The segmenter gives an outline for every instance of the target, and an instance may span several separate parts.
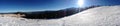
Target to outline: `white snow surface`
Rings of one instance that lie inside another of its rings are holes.
[[[66,17],[59,19],[43,20],[44,19],[26,19],[22,18],[10,17],[0,17],[0,26],[120,26],[120,6],[101,6],[103,7],[98,7],[89,9],[79,13]]]

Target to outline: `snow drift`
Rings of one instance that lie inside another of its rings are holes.
[[[7,17],[0,17],[0,26],[120,26],[120,6],[101,6],[103,7],[98,7],[89,9],[85,11],[78,13],[77,14],[66,17],[65,17],[61,19],[54,19],[48,20],[34,19],[25,19],[21,18]]]
[[[120,26],[120,6],[101,6],[103,7],[98,7],[90,9],[87,10],[77,14],[67,17],[63,18],[64,20],[65,18],[65,24],[66,22],[65,26]]]

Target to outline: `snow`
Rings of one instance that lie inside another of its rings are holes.
[[[65,18],[66,23],[65,21],[66,25],[67,26],[120,26],[120,6],[101,6],[103,7],[98,7],[90,9],[87,10],[77,14],[67,17],[63,18],[64,20]]]
[[[0,26],[61,26],[62,25],[62,21],[55,19],[57,20],[48,20],[36,19],[27,19],[19,18],[7,17],[1,17],[0,20]]]
[[[59,19],[43,20],[45,19],[26,19],[22,18],[10,17],[0,17],[0,26],[120,26],[120,6],[101,6],[103,7],[98,7],[89,9],[87,10],[73,15]]]

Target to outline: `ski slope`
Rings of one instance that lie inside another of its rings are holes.
[[[61,26],[62,25],[62,21],[55,19],[57,20],[51,20],[53,19],[49,20],[37,19],[27,19],[21,18],[9,17],[1,17],[0,20],[0,26]]]
[[[90,9],[87,10],[77,14],[67,17],[64,18],[66,22],[65,21],[66,25],[67,26],[120,26],[120,6],[101,6],[103,7],[98,7]]]
[[[10,17],[0,17],[0,26],[120,26],[120,6],[101,6],[103,7],[98,7],[89,9],[79,13],[66,17],[59,19],[43,20],[44,19],[26,19],[22,18]]]

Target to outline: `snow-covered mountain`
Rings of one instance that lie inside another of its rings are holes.
[[[120,6],[100,6],[102,7],[97,7],[86,10],[82,12],[80,12],[76,14],[66,17],[59,19],[43,20],[41,19],[26,19],[22,18],[10,17],[0,17],[0,26],[120,26]]]
[[[63,18],[65,21],[65,26],[120,26],[120,6],[101,6],[103,7],[98,7],[90,9],[87,10],[74,15],[67,17]]]

